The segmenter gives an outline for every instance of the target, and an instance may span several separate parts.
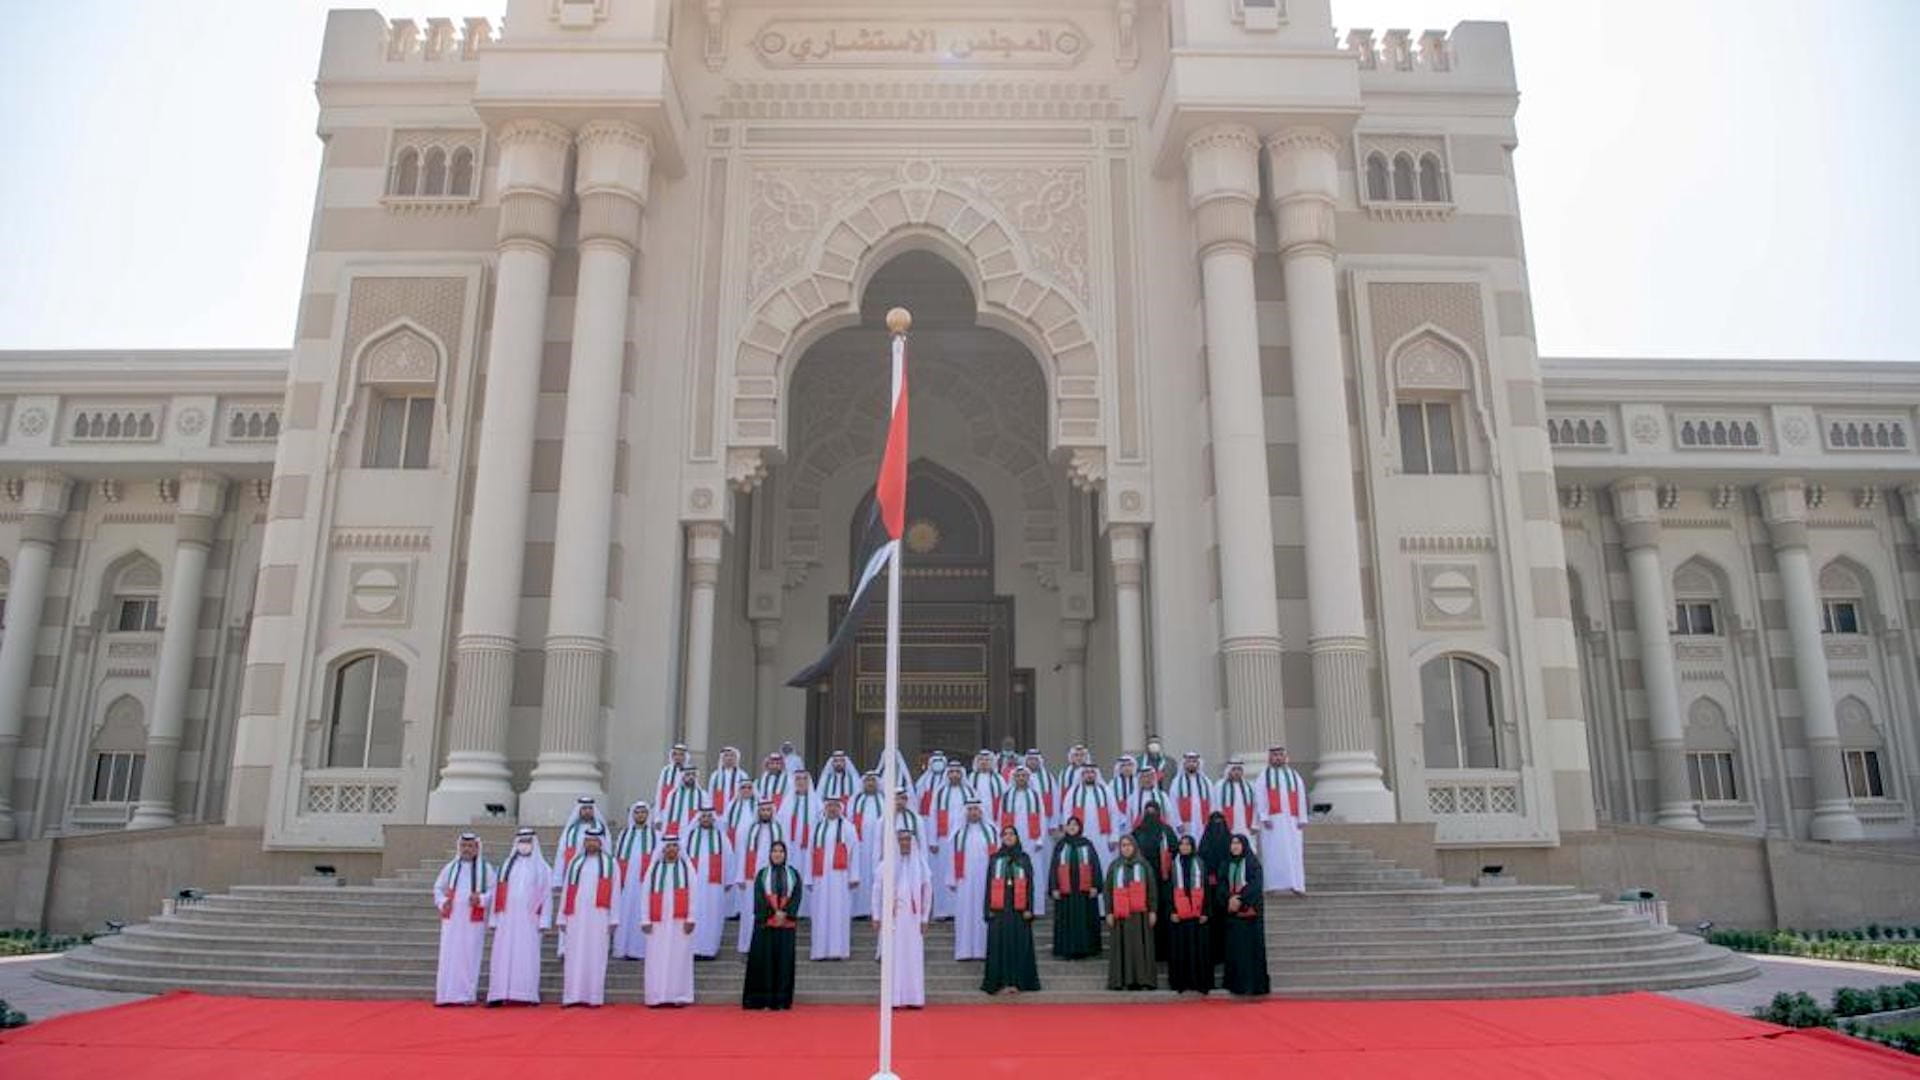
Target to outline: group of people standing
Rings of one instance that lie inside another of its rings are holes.
[[[1172,990],[1206,993],[1219,984],[1237,995],[1268,993],[1263,912],[1267,893],[1304,893],[1305,786],[1278,746],[1255,777],[1235,760],[1216,778],[1206,776],[1197,753],[1173,763],[1152,738],[1145,754],[1118,758],[1109,776],[1078,746],[1056,774],[1038,751],[981,751],[968,763],[931,753],[916,773],[895,757],[894,835],[884,837],[883,767],[860,772],[837,750],[815,777],[787,743],[750,777],[730,747],[705,779],[690,765],[687,747],[673,746],[649,800],[635,801],[614,840],[595,801],[584,796],[559,834],[559,861],[548,864],[533,829],[518,830],[512,852],[495,868],[482,857],[478,836],[466,832],[433,887],[442,927],[437,1002],[474,1004],[488,928],[493,928],[487,1003],[538,1003],[543,935],[557,926],[563,1005],[601,1005],[609,958],[644,960],[645,1002],[654,1006],[692,1003],[694,962],[717,957],[728,920],[740,923],[734,947],[747,957],[745,1008],[791,1007],[801,919],[808,923],[812,961],[849,960],[852,921],[880,915],[879,950],[895,953],[895,1005],[924,1005],[924,930],[932,920],[953,920],[955,960],[984,960],[983,991],[1006,994],[1040,989],[1032,923],[1052,909],[1052,954],[1069,960],[1098,956],[1106,929],[1111,990],[1154,989],[1164,962]],[[886,841],[895,844],[893,907],[889,918],[882,857]]]

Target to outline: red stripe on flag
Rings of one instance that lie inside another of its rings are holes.
[[[908,398],[906,364],[906,343],[903,335],[894,338],[894,398],[892,416],[876,487],[876,497],[885,529],[892,539],[900,540],[904,530],[906,487],[906,461],[908,430]]]

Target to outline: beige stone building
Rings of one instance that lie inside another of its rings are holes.
[[[1552,846],[1605,820],[1816,839],[1913,838],[1920,768],[1916,447],[1920,380],[1903,366],[1538,359],[1513,171],[1517,93],[1505,26],[1335,34],[1325,0],[1065,0],[1021,5],[741,0],[512,0],[506,26],[333,13],[316,82],[324,157],[292,350],[241,354],[0,354],[0,533],[7,629],[0,641],[0,830],[21,838],[210,821],[261,828],[270,849],[377,849],[385,826],[508,816],[556,824],[579,794],[642,798],[676,737],[709,764],[721,746],[878,752],[877,650],[857,647],[820,686],[782,685],[821,650],[849,592],[851,549],[884,432],[886,308],[915,312],[903,737],[909,750],[1088,743],[1106,761],[1155,733],[1214,762],[1286,740],[1337,820],[1434,823],[1440,845]]]

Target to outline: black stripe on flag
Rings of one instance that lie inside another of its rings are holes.
[[[787,687],[809,688],[831,673],[841,653],[846,649],[864,620],[866,611],[876,598],[884,596],[887,586],[884,572],[898,542],[889,536],[881,516],[879,503],[876,499],[871,506],[868,523],[862,537],[863,564],[862,571],[844,616],[820,658],[787,680]]]

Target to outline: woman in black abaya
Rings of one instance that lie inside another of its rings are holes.
[[[1182,837],[1173,860],[1170,891],[1173,915],[1167,957],[1169,986],[1176,992],[1195,991],[1204,995],[1214,987],[1214,973],[1208,932],[1210,923],[1206,868],[1191,837]]]
[[[798,871],[789,865],[786,844],[777,839],[769,845],[768,864],[755,876],[754,923],[742,996],[742,1008],[782,1010],[791,1008],[795,985],[796,918],[803,894]]]
[[[1244,996],[1261,996],[1271,992],[1266,957],[1266,938],[1262,908],[1263,880],[1261,865],[1246,837],[1237,834],[1232,837],[1229,858],[1221,874],[1223,890],[1226,896],[1225,970],[1222,986],[1232,994]]]
[[[1223,812],[1214,811],[1210,816],[1198,844],[1198,854],[1206,868],[1208,893],[1208,914],[1207,935],[1210,963],[1216,967],[1221,963],[1224,955],[1226,900],[1222,876],[1230,855],[1230,843],[1232,835]]]
[[[1131,833],[1140,857],[1149,867],[1154,877],[1156,907],[1153,933],[1155,956],[1163,960],[1168,954],[1171,923],[1171,896],[1169,878],[1174,848],[1177,842],[1177,835],[1162,819],[1158,805],[1149,801],[1142,809],[1140,822]]]
[[[1040,990],[1031,926],[1035,883],[1031,858],[1022,848],[1017,831],[1010,825],[1001,831],[1001,845],[989,862],[984,911],[988,924],[987,951],[982,989],[990,995]]]
[[[1103,878],[1101,862],[1092,842],[1085,837],[1080,817],[1072,816],[1063,823],[1063,835],[1053,850],[1047,883],[1053,899],[1053,955],[1067,959],[1079,959],[1096,955],[1101,951],[1099,895]]]

